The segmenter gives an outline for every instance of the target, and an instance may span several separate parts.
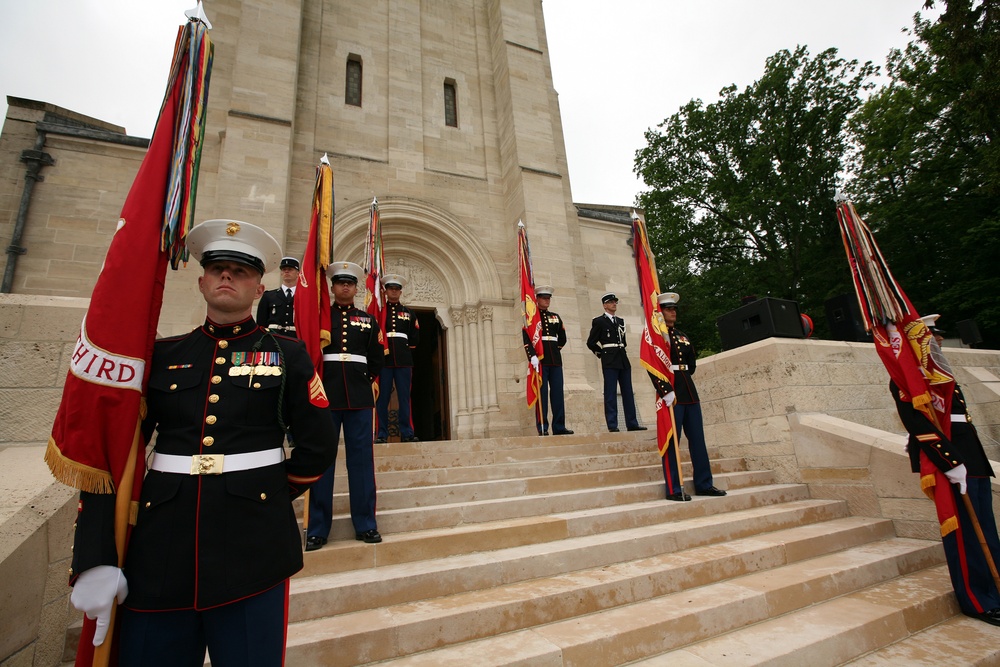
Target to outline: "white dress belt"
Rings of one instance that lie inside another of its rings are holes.
[[[542,335],[541,340],[546,341],[550,341],[554,342],[558,341],[558,337],[556,336],[543,336]]]
[[[408,339],[408,334],[404,332],[391,331],[386,333],[386,337],[397,337],[401,338]]]
[[[951,416],[951,422],[968,422],[969,420],[966,414],[952,413]]]
[[[366,356],[344,353],[335,353],[331,354],[323,354],[323,360],[326,361],[353,362],[367,364],[367,360]]]
[[[284,460],[284,452],[282,448],[254,452],[225,455],[221,454],[184,456],[154,453],[151,463],[150,468],[160,472],[195,475],[218,474],[247,470],[278,464]]]
[[[683,371],[687,371],[689,366],[681,364],[683,365],[672,365],[671,368],[674,372],[679,370]]]
[[[622,345],[617,343],[604,343],[601,348],[611,348],[622,347]]]

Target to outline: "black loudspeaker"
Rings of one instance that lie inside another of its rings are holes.
[[[864,322],[856,296],[849,292],[829,299],[825,303],[825,309],[827,321],[833,340],[860,342],[868,342],[872,340],[871,335],[865,331]]]
[[[723,348],[732,349],[771,337],[805,338],[801,317],[797,302],[767,297],[751,302],[719,317],[716,322]]]
[[[983,340],[975,320],[968,319],[956,322],[960,338],[963,344],[967,345],[974,348],[976,345],[981,344]]]

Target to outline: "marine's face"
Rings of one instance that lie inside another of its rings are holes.
[[[349,280],[334,280],[332,283],[335,302],[340,305],[348,305],[353,303],[357,292],[358,287],[356,282]]]
[[[389,285],[385,287],[385,292],[388,302],[393,303],[398,303],[400,299],[402,291],[402,287],[395,285]]]
[[[537,304],[540,310],[548,310],[551,300],[551,296],[537,296],[536,299]]]
[[[221,323],[227,323],[248,314],[255,299],[260,298],[264,290],[264,286],[261,282],[261,274],[251,266],[228,260],[209,262],[204,268],[204,273],[198,279],[199,288],[208,306],[210,318]]]
[[[676,306],[666,306],[661,308],[661,312],[663,316],[665,324],[669,327],[673,327],[675,325],[677,318],[677,311]]]

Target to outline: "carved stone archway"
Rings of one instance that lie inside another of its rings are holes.
[[[493,308],[503,304],[500,278],[493,260],[480,240],[463,224],[448,213],[425,201],[403,198],[388,198],[379,201],[386,272],[402,274],[408,281],[404,301],[412,307],[433,309],[442,328],[448,332],[448,392],[450,399],[452,439],[487,436],[487,413],[500,411],[493,325]],[[338,211],[334,228],[334,259],[361,262],[370,216],[370,202],[362,202]]]

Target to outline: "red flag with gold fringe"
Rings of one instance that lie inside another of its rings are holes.
[[[859,216],[851,202],[843,201],[838,204],[837,213],[842,237],[866,330],[871,331],[877,352],[889,375],[915,409],[920,410],[934,426],[947,437],[951,438],[951,402],[954,394],[955,380],[945,360],[934,353],[931,333],[891,273],[870,229]],[[959,528],[954,499],[950,491],[950,483],[943,473],[921,453],[921,486],[925,494],[934,500],[943,536]]]
[[[144,392],[161,307],[166,268],[186,260],[185,239],[193,214],[213,51],[205,23],[194,19],[179,28],[167,89],[150,144],[124,204],[70,360],[70,367],[44,459],[55,477],[63,483],[93,494],[116,494],[115,535],[119,566],[124,563],[130,526],[134,524],[145,467],[140,426],[145,411]],[[76,664],[107,664],[113,641],[106,641],[95,650],[92,644],[95,622],[85,618]]]
[[[304,342],[319,377],[323,377],[323,348],[331,343],[330,320],[330,293],[329,284],[325,277],[326,267],[332,262],[334,213],[333,206],[333,175],[328,159],[325,154],[317,167],[308,238],[294,299],[294,319],[297,336]]]
[[[643,221],[633,211],[632,226],[634,255],[643,310],[643,328],[639,356],[641,365],[650,373],[673,386],[674,377],[670,359],[670,347],[667,341],[667,328],[658,306],[659,286],[654,254],[651,250]],[[660,398],[656,403],[657,419],[657,443],[660,456],[664,456],[674,434],[674,426],[671,406]]]
[[[373,198],[370,210],[370,221],[365,248],[365,260],[364,269],[366,273],[366,283],[365,310],[376,319],[379,325],[379,339],[383,345],[385,354],[389,354],[388,345],[388,339],[385,335],[385,310],[384,297],[381,281],[384,271],[384,266],[381,221],[377,198]],[[377,400],[380,390],[380,380],[377,376],[373,381],[373,390]]]
[[[535,355],[540,361],[544,356],[544,352],[541,338],[542,334],[542,326],[541,317],[535,299],[535,290],[529,245],[526,231],[523,221],[518,221],[518,269],[523,320],[523,329],[527,334]],[[542,380],[540,370],[528,363],[526,397],[528,407],[535,407],[540,396]]]

